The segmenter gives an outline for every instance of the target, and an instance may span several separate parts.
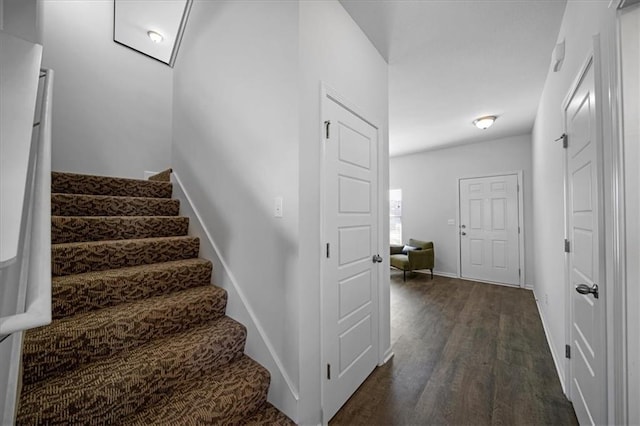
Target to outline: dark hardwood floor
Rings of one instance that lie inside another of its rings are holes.
[[[428,275],[418,273],[402,281],[402,272],[391,271],[391,340],[395,356],[385,365],[376,369],[331,421],[330,425],[426,425],[435,424],[468,425],[578,425],[572,406],[563,394],[531,291],[436,276],[431,280]]]

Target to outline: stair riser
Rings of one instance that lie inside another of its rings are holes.
[[[211,283],[212,265],[209,261],[191,265],[179,266],[160,269],[149,269],[134,271],[122,270],[117,273],[103,274],[97,276],[77,275],[53,278],[52,287],[52,311],[54,319],[108,307],[123,303],[131,302]]]
[[[166,198],[170,198],[172,193],[172,184],[168,182],[150,181],[118,178],[88,175],[52,172],[52,192],[58,193],[103,195],[118,196],[141,197]]]
[[[187,343],[182,337],[179,348],[168,339],[163,340],[165,347],[141,348],[119,359],[117,363],[108,360],[94,365],[92,370],[84,374],[64,376],[40,388],[37,384],[24,386],[17,420],[17,424],[85,424],[89,418],[94,425],[119,424],[121,419],[131,415],[147,405],[157,403],[172,389],[180,384],[195,380],[239,358],[243,353],[247,330],[239,324],[228,325],[227,333],[221,336],[217,334],[191,334],[192,340]]]
[[[160,199],[138,198],[80,195],[62,194],[52,194],[52,215],[57,216],[175,216],[179,214],[179,201],[174,199]]]
[[[162,304],[154,303],[158,298],[144,301],[131,306],[126,310],[114,308],[72,318],[59,320],[47,327],[42,327],[26,332],[23,349],[24,374],[23,379],[25,384],[33,383],[78,367],[137,347],[151,340],[174,334],[223,316],[225,311],[227,299],[226,292],[213,286],[206,286],[162,297]]]
[[[57,216],[52,218],[52,244],[87,241],[97,241],[179,236],[187,235],[189,222],[188,218],[183,217],[72,217]]]
[[[199,239],[182,237],[181,239],[163,240],[126,240],[113,242],[95,243],[63,244],[52,246],[52,272],[54,276],[59,276],[148,264],[184,259],[194,258],[198,256],[199,248]]]

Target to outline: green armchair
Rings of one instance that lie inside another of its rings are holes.
[[[408,245],[417,249],[415,250],[409,250],[405,253],[403,250],[404,246],[400,245],[391,245],[390,252],[390,265],[395,268],[399,269],[403,271],[403,280],[406,281],[406,271],[411,272],[417,270],[429,269],[431,273],[431,277],[433,280],[434,256],[434,247],[433,242],[427,242],[410,239]]]

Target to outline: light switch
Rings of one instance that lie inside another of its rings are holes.
[[[279,196],[275,197],[274,204],[274,216],[277,217],[283,217],[283,197]]]
[[[448,225],[455,225],[455,219],[449,219],[447,222]]]

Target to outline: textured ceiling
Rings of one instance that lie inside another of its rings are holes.
[[[344,7],[369,38],[389,64],[390,152],[392,156],[442,147],[496,139],[531,132],[540,96],[550,63],[566,2],[562,0],[451,0],[445,1],[421,0],[340,0]],[[485,115],[499,115],[497,122],[487,130],[479,130],[472,125],[473,119]]]

